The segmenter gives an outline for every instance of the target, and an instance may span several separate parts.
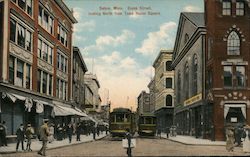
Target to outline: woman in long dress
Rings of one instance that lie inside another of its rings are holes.
[[[243,152],[248,153],[250,153],[250,138],[249,140],[250,134],[250,127],[247,125],[244,130],[246,134],[245,140],[243,142]]]
[[[226,131],[226,149],[229,151],[233,151],[234,149],[234,140],[235,142],[233,127],[228,127]]]

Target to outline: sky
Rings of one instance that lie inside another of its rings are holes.
[[[73,41],[73,45],[79,47],[88,69],[88,73],[96,74],[100,84],[99,94],[101,95],[103,106],[109,101],[111,101],[111,108],[122,107],[130,108],[135,111],[137,107],[137,98],[142,90],[149,91],[147,87],[154,74],[154,70],[152,64],[159,53],[161,49],[173,50],[180,13],[183,12],[204,12],[204,7],[203,0],[63,0],[70,9],[73,9],[73,13],[78,22],[74,26]]]

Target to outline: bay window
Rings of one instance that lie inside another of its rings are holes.
[[[38,71],[37,86],[38,92],[41,93],[48,95],[52,95],[53,91],[52,93],[53,87],[52,88],[53,83],[53,79],[52,75],[46,72],[39,69]]]
[[[66,47],[68,46],[67,35],[66,29],[64,29],[60,24],[58,27],[58,33],[57,31],[58,35],[57,37],[60,42]]]
[[[50,64],[54,63],[53,62],[53,47],[48,44],[49,43],[44,41],[40,39],[38,41],[38,57]]]
[[[54,22],[54,18],[52,16],[49,12],[50,11],[48,11],[41,6],[39,6],[39,10],[38,21],[39,25],[40,25],[48,32],[53,35]]]

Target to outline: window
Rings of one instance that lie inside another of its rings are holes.
[[[31,32],[27,30],[26,33],[26,49],[29,51],[31,51],[31,41],[32,43],[31,38]]]
[[[232,87],[232,66],[224,66],[224,86],[227,87]]]
[[[53,47],[52,47],[48,44],[47,43],[47,42],[42,41],[44,40],[39,39],[38,42],[38,57],[50,64],[53,64]]]
[[[56,87],[57,93],[56,94],[59,99],[67,100],[67,82],[63,81],[65,80],[57,79],[57,83]]]
[[[241,16],[245,15],[244,14],[244,2],[242,1],[237,1],[236,4],[236,15]]]
[[[42,82],[42,93],[46,94],[47,92],[47,78],[48,74],[44,72],[43,71],[42,79],[43,77]]]
[[[32,4],[32,0],[12,0],[12,2],[17,3],[18,6],[24,11],[31,16],[32,16],[32,11],[33,7]]]
[[[23,62],[19,60],[17,60],[17,74],[16,83],[14,83],[18,86],[22,87],[23,86],[23,82],[24,78],[23,79],[24,73],[24,62]]]
[[[65,73],[67,73],[67,69],[68,61],[67,57],[65,56],[60,52],[58,52],[57,55],[57,66],[58,70],[60,70],[64,72]]]
[[[177,102],[180,103],[181,93],[181,74],[179,70],[177,78]]]
[[[56,86],[56,97],[60,98],[59,97],[59,89],[60,81],[61,80],[57,79]]]
[[[167,71],[171,71],[172,69],[171,64],[172,62],[171,61],[167,61],[165,64],[165,70]]]
[[[24,27],[14,20],[12,19],[10,19],[10,40],[16,43],[16,44],[20,46],[26,50],[30,52],[33,52],[31,51],[32,49],[32,32]]]
[[[31,85],[31,78],[30,80],[31,74],[31,66],[27,64],[26,65],[26,83],[25,84],[27,89],[30,89]]]
[[[12,18],[10,21],[10,40],[14,42],[16,42],[16,20],[15,22]]]
[[[39,70],[38,71],[38,76],[37,81],[38,85],[37,86],[38,92],[49,95],[52,95],[52,89],[53,91],[52,86],[53,79],[52,75],[51,75],[46,72]]]
[[[41,83],[41,70],[38,70],[37,73],[37,90],[40,94],[41,90],[41,85],[40,87]]]
[[[166,88],[172,88],[172,78],[166,78]]]
[[[230,55],[240,55],[240,39],[238,35],[235,31],[233,31],[229,34],[227,42],[227,54]]]
[[[50,14],[49,12],[45,10],[42,6],[39,6],[39,10],[38,21],[39,25],[40,25],[47,31],[51,34],[53,35],[54,19]]]
[[[197,90],[198,82],[197,84],[198,74],[198,62],[197,57],[198,56],[194,55],[193,60],[193,88],[192,86],[193,91],[193,95],[196,95],[197,94]]]
[[[246,83],[245,79],[246,81],[245,76],[245,67],[243,66],[236,66],[236,72],[237,86],[240,87],[245,87],[245,81]]]
[[[18,25],[18,34],[17,39],[18,45],[24,48],[25,48],[25,28],[23,27],[24,26]]]
[[[223,1],[222,6],[222,15],[231,15],[231,2],[229,1]]]
[[[11,56],[10,55],[9,62],[9,83],[14,84],[14,80],[15,66],[15,58]]]
[[[68,44],[67,39],[67,34],[66,29],[64,29],[60,24],[58,27],[58,33],[57,31],[58,35],[59,36],[57,36],[59,41],[66,47],[67,47],[67,42]]]
[[[172,106],[172,96],[171,95],[167,95],[166,98],[166,106]]]
[[[188,64],[187,62],[185,66],[184,77],[184,81],[185,79],[184,83],[185,97],[186,99],[189,98],[189,69]]]

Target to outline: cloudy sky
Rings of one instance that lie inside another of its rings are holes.
[[[70,9],[73,8],[75,17],[79,21],[74,27],[73,42],[74,46],[78,46],[88,67],[88,72],[96,74],[101,86],[99,93],[103,100],[102,104],[106,104],[108,97],[111,102],[111,107],[127,107],[136,110],[137,97],[143,89],[148,91],[147,86],[154,74],[152,64],[161,49],[173,49],[174,43],[180,12],[203,12],[203,0],[64,0]],[[104,11],[109,15],[102,15]],[[115,7],[120,9],[115,11]]]

